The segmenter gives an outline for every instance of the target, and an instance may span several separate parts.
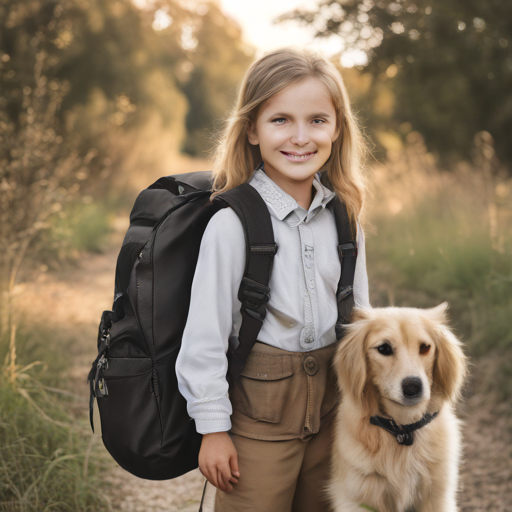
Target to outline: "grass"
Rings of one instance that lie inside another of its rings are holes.
[[[0,510],[31,512],[56,511],[68,511],[79,512],[108,510],[108,502],[100,490],[101,465],[93,436],[85,434],[85,425],[77,426],[77,422],[68,415],[61,397],[53,396],[42,384],[25,380],[23,387],[7,382],[4,376],[0,382],[0,437],[2,441],[0,448]]]
[[[103,493],[101,475],[108,468],[108,464],[96,438],[90,432],[82,399],[66,388],[62,377],[66,362],[62,354],[67,344],[52,332],[39,329],[32,331],[25,329],[11,336],[2,338],[0,345],[0,357],[5,361],[0,377],[0,510],[31,512],[60,511],[87,512],[109,510],[109,502]],[[15,357],[18,352],[24,357]]]
[[[0,511],[41,512],[51,511],[98,512],[110,509],[109,502],[102,491],[102,472],[107,470],[108,464],[96,438],[92,436],[85,416],[83,400],[76,396],[66,388],[62,377],[66,363],[63,353],[66,349],[66,343],[58,338],[53,331],[21,329],[17,334],[14,329],[13,336],[3,336],[0,345],[0,358],[5,362],[0,375]],[[73,414],[74,409],[82,412],[77,415]],[[16,358],[16,353],[24,355]]]
[[[52,511],[99,512],[111,509],[109,499],[104,493],[105,485],[103,476],[111,467],[97,436],[93,436],[84,411],[86,407],[83,397],[75,396],[65,377],[67,373],[73,340],[64,338],[56,325],[44,327],[26,319],[25,326],[21,325],[12,337],[7,334],[0,337],[0,511],[41,512]],[[45,249],[38,253],[38,264],[54,261],[58,264],[85,252],[100,251],[105,237],[110,232],[111,205],[91,202],[68,205],[64,216],[55,216],[49,229],[42,233],[38,241]]]
[[[51,348],[46,349],[47,362],[33,362],[28,365],[6,364],[0,378],[0,485],[0,510],[31,512],[60,511],[87,512],[109,510],[109,502],[102,492],[101,475],[107,464],[95,438],[89,432],[86,417],[75,417],[70,413],[77,398],[71,392],[49,386],[53,381],[57,367],[53,363]],[[35,368],[39,368],[38,378],[34,377]],[[13,362],[6,357],[6,363]]]
[[[478,373],[480,362],[491,359],[493,371],[479,376],[481,389],[497,391],[503,401],[512,396],[512,364],[506,362],[512,360],[512,332],[509,327],[512,310],[512,181],[504,176],[485,172],[477,168],[464,166],[449,173],[438,170],[432,162],[424,157],[406,155],[375,172],[373,206],[370,217],[375,229],[374,235],[369,235],[367,244],[368,272],[373,286],[374,305],[389,305],[423,307],[432,307],[446,300],[450,306],[451,324],[464,341]]]

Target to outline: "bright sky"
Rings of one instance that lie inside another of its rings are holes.
[[[282,14],[297,8],[314,6],[317,2],[313,0],[259,0],[255,1],[233,0],[218,0],[220,6],[224,13],[237,21],[242,27],[245,40],[257,48],[257,59],[265,52],[279,47],[290,46],[300,48],[312,48],[321,51],[328,56],[330,56],[343,50],[342,42],[339,37],[331,37],[330,39],[313,41],[313,29],[299,26],[297,22],[287,22],[273,25],[272,20]],[[341,60],[341,64],[346,67],[366,63],[366,58],[363,52],[355,53],[345,52]]]
[[[214,0],[226,15],[237,21],[241,27],[245,41],[255,47],[257,51],[256,58],[260,58],[265,52],[282,47],[310,48],[320,51],[329,57],[342,52],[340,62],[342,66],[347,67],[366,64],[367,60],[365,52],[356,50],[349,51],[344,49],[343,40],[338,36],[334,36],[324,39],[314,39],[314,29],[310,27],[302,27],[296,22],[290,21],[274,25],[272,21],[280,15],[298,8],[313,9],[317,4],[317,0]],[[165,29],[172,21],[165,9],[160,9],[156,11],[153,27],[157,30]],[[194,48],[195,42],[192,34],[184,33],[181,44]],[[134,4],[141,8],[145,8],[155,0],[131,0]],[[180,0],[184,3],[197,4],[197,11],[208,8],[195,0]]]

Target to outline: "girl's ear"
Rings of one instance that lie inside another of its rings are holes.
[[[253,122],[254,121],[249,121],[249,123],[246,130],[247,136],[250,144],[254,145],[258,145],[259,144],[259,140],[257,135],[256,128]]]

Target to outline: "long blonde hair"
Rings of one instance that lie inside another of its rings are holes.
[[[341,132],[333,144],[330,157],[321,170],[325,169],[332,188],[346,205],[350,220],[354,223],[355,219],[362,220],[365,194],[367,189],[364,167],[366,160],[367,148],[355,117],[351,110],[349,98],[342,78],[335,65],[318,53],[307,50],[301,51],[289,48],[283,48],[266,53],[261,59],[252,63],[242,81],[236,105],[227,121],[226,126],[219,139],[213,155],[213,189],[212,198],[249,180],[255,168],[261,161],[259,146],[254,146],[249,143],[247,135],[247,128],[250,122],[255,122],[259,108],[263,102],[288,86],[309,77],[313,77],[321,81],[329,91],[336,113],[336,126]]]

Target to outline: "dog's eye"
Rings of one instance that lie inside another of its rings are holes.
[[[377,347],[377,349],[381,355],[388,356],[393,354],[393,350],[390,344],[388,343],[383,343],[383,344]]]
[[[420,354],[424,355],[428,353],[431,347],[430,345],[426,343],[422,343],[420,346]]]

